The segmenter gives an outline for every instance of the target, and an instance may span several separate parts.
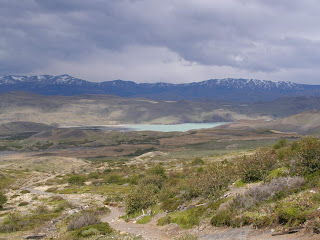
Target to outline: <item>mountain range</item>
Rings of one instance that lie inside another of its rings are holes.
[[[308,85],[282,81],[276,82],[263,80],[249,79],[236,79],[232,78],[220,79],[211,79],[206,81],[189,83],[177,84],[165,83],[161,82],[157,83],[137,83],[130,81],[117,80],[98,83],[79,79],[65,74],[57,76],[48,75],[30,76],[23,76],[11,75],[0,77],[0,92],[19,91],[31,92],[46,95],[59,95],[70,96],[84,94],[103,94],[114,95],[133,98],[140,97],[156,100],[205,100],[210,101],[214,100],[223,101],[246,102],[268,101],[283,97],[310,96],[320,96],[320,85]]]

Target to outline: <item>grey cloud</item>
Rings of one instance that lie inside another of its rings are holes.
[[[282,1],[268,0],[219,0],[215,1],[203,0],[119,0],[115,1],[95,0],[55,0],[2,0],[0,11],[0,74],[33,72],[39,69],[48,69],[53,61],[70,62],[77,64],[87,58],[94,59],[92,55],[100,50],[123,55],[128,47],[133,46],[148,49],[152,47],[165,48],[176,54],[186,61],[210,68],[215,67],[228,67],[241,72],[245,71],[252,75],[264,73],[265,79],[280,71],[279,76],[283,77],[282,70],[295,69],[310,71],[318,69],[320,58],[320,35],[318,28],[320,2],[313,0],[300,1],[296,0],[286,0]],[[129,57],[134,60],[139,55]],[[136,68],[132,64],[132,72]]]

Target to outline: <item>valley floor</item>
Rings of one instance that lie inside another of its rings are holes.
[[[300,199],[310,199],[303,211],[314,214],[320,205],[318,175],[298,175],[292,178],[288,171],[293,171],[284,159],[283,155],[295,154],[294,140],[300,139],[299,134],[267,131],[255,131],[216,129],[196,131],[191,133],[172,133],[168,135],[150,132],[136,133],[111,133],[97,136],[90,132],[62,130],[51,130],[51,135],[32,136],[26,139],[0,142],[11,146],[9,150],[0,152],[0,191],[7,197],[0,212],[0,239],[20,239],[24,237],[45,235],[44,239],[58,239],[62,240],[81,239],[93,240],[120,239],[142,239],[165,240],[170,239],[191,240],[195,239],[274,240],[290,239],[311,240],[319,239],[319,235],[314,233],[304,224],[312,218],[290,219],[284,224],[275,224],[272,213],[270,218],[261,220],[275,209],[283,211],[280,204],[300,203]],[[260,191],[260,186],[264,189],[270,188],[269,183],[279,184],[282,190],[272,190],[273,198],[265,197],[259,200],[253,199],[240,199],[244,207],[235,209],[241,216],[240,223],[232,221],[238,217],[228,210],[236,197],[250,195],[251,190]],[[246,168],[242,164],[247,164],[248,168],[261,164],[261,171],[265,171],[262,177],[245,182],[242,173]],[[275,236],[271,235],[290,229],[291,225],[304,227],[296,233]],[[71,138],[62,142],[61,134],[76,134],[80,139]],[[247,201],[257,201],[256,205],[246,208]],[[289,185],[283,186],[276,181],[282,179]],[[268,167],[261,163],[261,159],[270,161]],[[86,223],[79,223],[77,219],[85,219]],[[45,144],[50,147],[44,149],[40,148]],[[257,147],[269,147],[259,151]],[[109,145],[98,145],[107,141]],[[256,227],[263,222],[264,226]],[[316,217],[311,221],[317,221]]]

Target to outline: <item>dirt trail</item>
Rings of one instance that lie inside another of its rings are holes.
[[[162,217],[163,215],[164,214],[159,214],[152,219],[152,221],[147,224],[138,224],[131,222],[126,222],[122,219],[119,219],[119,216],[121,216],[125,214],[123,210],[118,208],[110,207],[111,213],[108,215],[102,217],[101,220],[103,222],[108,222],[112,228],[113,228],[121,232],[123,232],[131,234],[138,236],[140,236],[147,240],[165,240],[174,239],[171,237],[164,231],[158,226],[156,224],[158,219]]]

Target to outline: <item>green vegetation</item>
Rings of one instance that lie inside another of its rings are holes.
[[[100,224],[89,225],[76,230],[75,232],[74,230],[74,235],[76,239],[79,238],[85,238],[96,235],[98,236],[101,235],[105,235],[109,234],[113,232],[112,228],[110,227],[108,223],[98,223]]]
[[[201,219],[209,218],[214,226],[227,226],[238,227],[252,224],[258,228],[280,224],[286,226],[297,226],[316,219],[320,190],[320,139],[307,137],[293,143],[281,140],[273,147],[258,150],[252,154],[218,162],[203,163],[201,158],[193,159],[191,164],[185,164],[183,170],[168,172],[168,167],[162,164],[153,165],[145,173],[125,199],[127,213],[132,216],[144,209],[149,209],[156,205],[169,212],[165,217],[159,219],[158,224],[163,225],[176,222],[181,228],[189,228],[200,223]],[[252,184],[244,193],[225,198],[223,196],[232,184],[239,189],[249,183]],[[185,210],[180,207],[189,205],[196,200],[205,205]],[[201,164],[201,171],[198,170]]]
[[[5,194],[3,194],[0,190],[0,210],[3,209],[3,205],[7,202],[7,198]]]
[[[57,231],[66,239],[93,239],[106,234],[102,239],[125,239],[110,228],[108,224],[101,223],[100,216],[108,213],[104,205],[124,207],[126,212],[122,218],[130,221],[137,220],[137,224],[148,224],[157,213],[164,214],[158,221],[158,226],[174,223],[185,229],[206,223],[219,227],[227,226],[236,227],[251,225],[257,228],[272,227],[288,227],[305,225],[316,233],[320,228],[319,218],[320,184],[320,140],[313,137],[306,137],[296,141],[289,138],[285,139],[283,134],[265,130],[248,131],[217,129],[188,133],[165,133],[139,132],[131,133],[111,132],[107,134],[99,131],[53,129],[23,140],[0,140],[0,145],[5,141],[12,146],[23,146],[23,151],[31,147],[35,152],[43,146],[62,148],[65,149],[31,154],[22,159],[18,156],[9,157],[1,164],[0,185],[0,208],[6,207],[2,214],[3,221],[0,225],[0,232],[28,231],[58,218]],[[78,211],[80,204],[86,204],[85,210]],[[35,191],[20,190],[28,187],[38,189]],[[180,239],[197,239],[190,235]],[[258,149],[247,151],[258,146],[265,146]],[[79,194],[78,196],[70,195],[54,195],[59,194]],[[150,215],[146,216],[141,214],[152,211]],[[41,189],[46,189],[46,193],[41,194]],[[140,155],[155,150],[150,154]],[[3,193],[8,193],[8,200]]]
[[[158,220],[158,225],[163,225],[171,223],[175,223],[179,225],[182,228],[190,228],[195,225],[198,225],[200,220],[203,216],[206,211],[207,210],[203,207],[195,207],[197,208],[190,209],[186,211],[180,211],[167,214],[167,216],[163,218]]]
[[[145,224],[151,221],[152,217],[149,215],[147,216],[145,216],[137,221],[138,224]]]
[[[22,202],[18,204],[19,207],[24,206],[30,205],[29,204],[29,202]]]
[[[24,216],[17,213],[13,213],[8,215],[5,219],[0,225],[0,232],[10,232],[23,231],[33,229],[37,226],[40,226],[45,223],[58,216],[60,215],[57,213],[50,213],[40,214],[39,212],[35,212],[37,213],[29,214]]]
[[[83,185],[86,179],[84,176],[76,175],[72,175],[74,176],[70,176],[68,179],[68,183],[72,185],[76,185],[80,186]]]

